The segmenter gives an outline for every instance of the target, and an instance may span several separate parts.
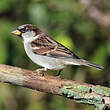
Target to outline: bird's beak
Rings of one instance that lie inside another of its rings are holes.
[[[15,30],[11,32],[12,34],[20,36],[21,34],[22,33],[18,30]]]

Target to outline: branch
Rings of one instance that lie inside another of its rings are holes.
[[[7,65],[0,64],[0,81],[3,82],[12,83],[10,84],[18,85],[24,87],[34,89],[43,92],[45,92],[62,96],[66,96],[64,97],[74,100],[79,103],[87,104],[95,106],[98,110],[105,110],[106,107],[110,107],[110,88],[105,87],[98,85],[93,85],[85,83],[79,83],[75,81],[63,79],[56,77],[48,75],[44,73],[44,75],[38,72],[35,72],[24,69],[19,68],[11,66],[7,66]]]
[[[102,12],[97,8],[95,7],[97,6],[95,6],[91,3],[95,1],[89,0],[80,0],[80,3],[83,4],[84,8],[86,9],[87,13],[89,16],[90,17],[94,20],[99,24],[105,26],[110,26],[110,14],[105,14]]]

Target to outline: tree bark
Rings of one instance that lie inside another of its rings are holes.
[[[105,110],[105,109],[110,107],[110,88],[105,87],[98,85],[93,85],[85,83],[80,83],[75,81],[64,79],[62,79],[58,77],[48,75],[45,73],[35,72],[28,70],[12,66],[11,66],[0,64],[0,81],[12,84],[17,85],[24,87],[34,89],[43,92],[54,94],[66,97],[67,98],[71,99],[79,103],[87,104],[91,105],[95,107],[99,110]]]

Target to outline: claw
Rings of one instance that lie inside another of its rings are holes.
[[[38,68],[40,69],[36,69],[35,72],[42,73],[42,76],[44,76],[44,72],[43,74],[42,71],[47,71],[47,69],[45,68]]]

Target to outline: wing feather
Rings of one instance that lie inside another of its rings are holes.
[[[53,39],[49,37],[47,36],[49,35],[44,35],[42,36],[41,36],[35,40],[31,42],[31,45],[34,53],[37,54],[47,56],[57,58],[55,57],[60,58],[64,57],[63,58],[65,57],[70,58],[79,58],[74,54],[70,51],[70,50],[59,43]]]

